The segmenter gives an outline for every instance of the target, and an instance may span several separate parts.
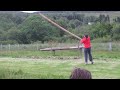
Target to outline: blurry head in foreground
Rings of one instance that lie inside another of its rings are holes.
[[[91,72],[85,69],[77,68],[76,68],[71,72],[70,79],[92,79]]]

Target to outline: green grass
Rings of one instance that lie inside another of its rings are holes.
[[[72,70],[76,67],[84,68],[90,71],[92,74],[93,79],[116,79],[120,78],[120,55],[119,51],[112,51],[102,50],[92,49],[92,53],[95,64],[93,65],[85,65],[84,62],[84,54],[77,50],[73,50],[57,51],[56,52],[54,57],[53,52],[49,51],[28,51],[24,50],[14,51],[0,51],[0,79],[69,79],[69,77],[71,73]],[[102,48],[101,46],[100,48]]]
[[[93,55],[93,58],[98,59],[120,59],[120,55],[119,51],[94,51],[92,55]]]
[[[64,51],[57,51],[56,50],[55,55],[52,53],[54,52],[48,51],[0,51],[0,57],[7,57],[20,58],[24,57],[33,58],[39,58],[43,57],[44,58],[54,56],[59,57],[60,56],[79,56],[80,55],[80,51],[76,50],[67,50],[69,51],[66,50]]]
[[[102,59],[96,60],[98,59],[94,59],[95,63],[96,64],[90,65],[92,64],[86,65],[84,63],[84,59],[74,60],[50,60],[38,59],[34,59],[16,58],[0,58],[0,79],[69,79],[69,77],[71,73],[72,70],[76,67],[84,68],[88,70],[92,73],[92,78],[95,79],[116,79],[120,78],[120,60],[118,59],[108,59],[107,61]]]
[[[67,50],[69,51],[65,50],[67,51],[56,51],[55,53],[55,57],[53,54],[53,52],[49,51],[0,51],[0,57],[5,57],[20,58],[32,58],[36,59],[45,58],[43,59],[47,58],[51,58],[49,57],[53,58],[51,57],[55,58],[53,57],[57,58],[64,57],[62,58],[67,57],[83,57],[84,56],[83,53],[79,52],[81,51],[75,50]],[[98,59],[102,59],[100,58],[104,59],[108,59],[111,58],[116,59],[120,59],[120,55],[119,51],[107,51],[103,50],[105,51],[92,51],[93,58]]]

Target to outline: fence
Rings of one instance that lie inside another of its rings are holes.
[[[101,50],[112,51],[120,51],[120,43],[114,42],[109,42],[107,43],[92,43],[92,49],[95,50],[99,50],[97,51]]]
[[[17,44],[13,45],[7,44],[9,45],[2,45],[1,43],[0,47],[0,51],[4,50],[5,52],[5,50],[8,51],[9,50],[10,51],[25,50],[39,50],[44,48],[59,47],[67,47],[74,46],[78,46],[78,44],[74,43],[69,44],[71,43],[68,44],[64,43],[51,44],[45,43],[47,44]],[[113,51],[111,50],[116,51],[120,51],[120,43],[111,43],[107,42],[109,43],[92,43],[92,49],[95,50],[104,50]]]

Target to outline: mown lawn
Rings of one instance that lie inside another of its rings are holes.
[[[10,58],[0,58],[0,79],[69,79],[71,72],[75,67],[84,68],[88,70],[92,73],[92,78],[95,79],[116,79],[120,78],[120,60],[118,59],[109,59],[94,59],[95,64],[91,65],[92,64],[86,65],[84,63],[84,58],[78,59],[71,60],[73,59],[67,60],[63,60],[53,59],[55,60],[49,59],[35,59],[17,58],[12,58],[8,57]]]
[[[95,51],[95,49],[92,53],[95,64],[91,65],[85,65],[84,62],[84,54],[77,50],[63,51],[57,51],[54,56],[52,52],[33,51],[27,51],[21,50],[19,51],[0,51],[0,79],[69,79],[71,72],[75,67],[83,68],[89,70],[92,74],[92,78],[95,79],[116,79],[120,78],[120,55],[119,51]]]

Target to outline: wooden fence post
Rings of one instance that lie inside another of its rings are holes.
[[[112,42],[109,42],[109,51],[112,51]]]
[[[1,45],[1,52],[2,50],[2,43]]]
[[[10,50],[10,44],[8,46],[9,48],[9,52]]]

